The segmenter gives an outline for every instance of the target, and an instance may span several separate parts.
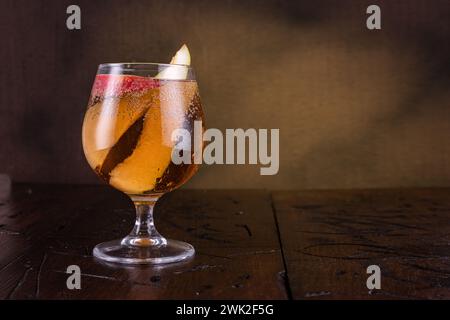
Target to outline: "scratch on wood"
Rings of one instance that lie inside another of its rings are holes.
[[[427,271],[440,274],[447,275],[447,276],[450,275],[450,271],[448,270],[438,269],[420,265],[415,263],[405,263],[402,265],[405,265],[414,268],[421,269],[419,270]]]
[[[113,277],[98,275],[86,273],[81,273],[81,275],[87,277],[91,277],[96,278],[109,280],[120,281],[120,280]]]
[[[52,254],[61,255],[69,256],[73,256],[87,258],[92,258],[92,256],[90,255],[81,254],[77,253],[64,252],[60,251],[53,250],[49,252]]]
[[[219,268],[222,270],[223,270],[223,265],[212,265],[205,264],[201,265],[198,265],[186,270],[180,270],[172,272],[175,274],[180,274],[190,272],[201,271],[210,269]]]
[[[10,292],[6,298],[6,299],[10,299],[15,293],[22,285],[25,281],[29,273],[33,268],[32,267],[28,267],[24,272],[22,276],[15,286],[14,287]]]
[[[271,254],[275,253],[280,252],[280,249],[272,249],[270,250],[258,250],[254,251],[237,253],[228,255],[228,257],[242,256],[249,255],[269,254]]]
[[[202,255],[206,256],[219,258],[226,259],[230,260],[231,258],[227,256],[218,255],[207,253],[203,253],[205,252],[198,251],[197,253],[198,255]]]
[[[340,260],[367,260],[375,258],[372,256],[361,257],[349,256],[348,257],[344,256],[333,256],[318,254],[314,254],[302,251],[303,250],[296,250],[298,253],[309,256],[320,258],[324,258]],[[390,257],[376,257],[384,261],[385,260],[389,260],[394,259],[392,260],[401,259],[399,260],[404,259],[411,258],[409,259],[413,258],[409,256],[394,256]]]
[[[250,227],[246,224],[236,224],[237,227],[241,227],[245,229],[249,237],[252,237],[252,233]]]
[[[360,247],[366,249],[360,253],[372,253],[374,252],[382,254],[390,254],[393,256],[382,256],[376,257],[382,260],[395,259],[416,259],[429,258],[430,256],[421,255],[410,252],[405,254],[400,254],[400,249],[383,246],[365,244],[349,243],[325,243],[321,244],[316,244],[305,247],[301,250],[297,250],[295,251],[305,255],[316,257],[327,258],[341,260],[365,260],[374,258],[374,256],[366,255],[368,256],[357,256],[353,255],[343,256],[331,256],[323,254],[316,254],[307,252],[308,249],[315,248],[321,248],[329,246],[339,246]]]
[[[90,277],[96,278],[110,280],[119,281],[123,282],[119,279],[117,279],[113,277],[99,275],[86,273],[80,273],[81,276]],[[51,270],[54,272],[58,273],[67,274],[67,272],[66,271],[56,270]]]
[[[379,296],[385,296],[392,297],[398,299],[417,299],[417,297],[409,295],[402,294],[398,294],[390,292],[379,290],[373,291],[375,290],[369,290],[368,293],[368,295]]]
[[[36,287],[35,298],[37,298],[39,297],[40,287],[40,279],[43,268],[44,265],[47,259],[47,253],[44,253],[43,259],[42,260],[39,266],[38,271],[36,283]]]
[[[2,267],[0,268],[0,272],[4,270],[11,265],[19,260],[25,256],[25,253],[21,254],[16,257],[12,260]]]
[[[308,298],[315,297],[327,296],[331,295],[331,292],[327,291],[320,291],[318,292],[306,292],[304,296]]]
[[[11,235],[21,235],[21,233],[19,232],[13,231],[6,229],[1,229],[0,232],[0,234]]]

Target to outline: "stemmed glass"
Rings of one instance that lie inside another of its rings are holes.
[[[201,128],[203,132],[203,114],[194,73],[192,67],[181,65],[145,63],[100,64],[93,86],[83,124],[82,135],[84,153],[90,166],[100,178],[113,187],[127,194],[134,203],[136,210],[136,222],[130,234],[124,238],[98,244],[93,251],[95,257],[105,261],[132,264],[152,264],[169,263],[188,259],[194,255],[194,248],[189,244],[181,241],[166,239],[156,230],[153,218],[153,210],[156,203],[162,195],[182,185],[194,175],[198,167],[194,162],[194,153],[203,146],[201,141],[194,142],[193,128],[201,121]],[[193,135],[188,140],[185,135],[181,142],[175,132],[181,129]],[[173,155],[180,155],[192,161],[174,162]]]

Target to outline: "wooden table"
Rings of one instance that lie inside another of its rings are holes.
[[[168,237],[187,241],[195,246],[197,253],[193,261],[157,267],[128,267],[103,264],[93,259],[91,252],[94,245],[102,241],[118,238],[128,233],[133,224],[134,214],[131,202],[122,194],[105,186],[33,185],[17,184],[12,187],[11,195],[0,202],[0,299],[240,299],[369,299],[450,298],[450,189],[331,191],[277,191],[234,190],[208,191],[180,190],[166,195],[157,206],[156,223],[161,233]],[[81,290],[69,290],[66,286],[66,270],[69,265],[78,265],[81,269]],[[378,265],[381,270],[381,290],[366,288],[367,273],[366,268],[370,265]]]

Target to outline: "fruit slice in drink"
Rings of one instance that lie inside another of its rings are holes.
[[[118,189],[130,194],[140,194],[153,191],[156,185],[163,191],[173,185],[185,181],[182,176],[191,174],[196,169],[185,165],[175,168],[171,161],[172,150],[175,143],[172,139],[172,132],[184,126],[190,128],[196,116],[202,117],[194,112],[202,108],[193,104],[194,98],[198,93],[196,82],[185,80],[190,62],[189,49],[184,45],[171,60],[172,66],[167,67],[153,78],[123,75],[98,75],[91,94],[91,105],[86,114],[83,129],[83,146],[89,163],[102,178]],[[180,177],[173,177],[174,172],[179,173]],[[168,176],[174,180],[166,182]]]
[[[176,53],[172,58],[170,64],[175,64],[175,66],[166,68],[157,75],[156,74],[155,79],[176,80],[183,80],[187,78],[188,68],[182,66],[189,66],[191,61],[190,53],[187,46],[184,44]]]
[[[146,80],[146,89],[143,85],[145,81],[139,81],[139,86],[134,89],[127,85],[126,90],[120,91],[118,87],[128,79],[132,78],[129,76],[108,76],[111,78],[108,82],[105,75],[99,75],[97,81],[104,84],[111,83],[110,88],[112,87],[116,90],[112,96],[113,91],[109,88],[109,94],[106,84],[102,92],[100,85],[94,88],[92,95],[96,97],[97,102],[88,108],[83,125],[82,141],[89,165],[94,169],[102,164],[106,157],[111,147],[115,145],[119,139],[133,123],[145,113],[155,96],[155,88],[159,85],[159,81],[142,77],[131,76],[135,82],[137,77]],[[105,98],[105,94],[110,95]]]
[[[143,128],[136,146],[131,155],[118,165],[111,171],[109,183],[116,188],[130,194],[140,194],[147,191],[152,191],[157,183],[171,163],[172,150],[175,143],[172,139],[172,131],[183,127],[189,116],[189,108],[192,104],[194,97],[197,92],[197,86],[195,82],[191,81],[185,81],[169,80],[167,81],[161,81],[161,85],[158,90],[158,97],[154,99],[145,115],[143,123]]]

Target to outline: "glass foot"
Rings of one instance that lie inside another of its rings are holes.
[[[172,263],[186,260],[194,256],[195,252],[194,247],[185,242],[167,239],[162,243],[158,244],[138,245],[132,243],[135,242],[127,237],[124,239],[120,239],[98,244],[94,249],[93,252],[94,257],[109,262],[127,264],[159,264]]]

